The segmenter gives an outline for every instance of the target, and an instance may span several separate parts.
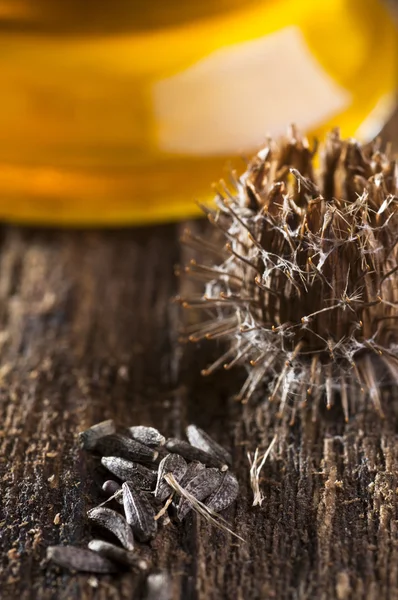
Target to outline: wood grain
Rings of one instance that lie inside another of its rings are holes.
[[[5,227],[0,234],[0,524],[1,546],[0,597],[6,599],[128,599],[145,597],[145,580],[135,574],[99,577],[70,574],[44,562],[46,546],[61,543],[84,544],[91,537],[85,511],[103,499],[98,486],[99,474],[88,457],[79,450],[76,433],[101,419],[113,418],[119,423],[156,425],[166,436],[180,436],[188,422],[197,423],[233,452],[234,467],[242,491],[238,503],[225,515],[245,543],[217,530],[191,515],[183,524],[166,526],[151,545],[153,568],[170,572],[173,599],[217,600],[222,599],[365,599],[398,598],[398,481],[397,404],[394,390],[385,406],[386,418],[382,421],[365,402],[346,425],[339,407],[321,411],[315,421],[311,405],[297,414],[294,425],[276,420],[274,407],[268,405],[265,398],[243,407],[233,400],[244,373],[220,373],[203,379],[199,372],[219,353],[216,344],[186,345],[179,343],[180,307],[169,300],[180,288],[172,270],[175,264],[184,261],[186,252],[178,242],[181,226],[171,225],[137,230],[106,231],[39,231]],[[262,486],[265,497],[262,507],[252,507],[246,451],[267,447],[276,431],[278,436],[273,455],[264,468]]]

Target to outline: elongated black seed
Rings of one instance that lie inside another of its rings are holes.
[[[156,458],[158,453],[152,449],[139,442],[121,434],[112,434],[98,439],[95,446],[96,451],[105,456],[114,456],[123,458],[135,462],[152,463]]]
[[[160,446],[165,444],[166,438],[156,429],[152,427],[140,426],[134,426],[129,428],[129,432],[132,438],[150,447],[155,447]]]
[[[187,470],[183,478],[179,482],[181,486],[181,487],[185,488],[189,481],[191,481],[197,475],[206,468],[204,464],[197,461],[192,461],[194,462],[189,463]]]
[[[127,566],[134,566],[141,570],[148,570],[148,563],[144,560],[139,558],[135,553],[126,551],[126,550],[108,542],[97,539],[89,541],[88,548],[91,550],[108,559],[120,564]]]
[[[155,496],[158,500],[163,501],[173,492],[171,488],[164,479],[164,475],[167,473],[172,473],[177,481],[179,482],[185,474],[187,470],[187,464],[184,458],[178,454],[169,454],[159,463],[157,483],[155,490]]]
[[[125,548],[131,552],[134,548],[134,536],[131,528],[124,517],[115,511],[104,507],[96,507],[88,512],[88,517],[92,522],[114,534]]]
[[[224,472],[224,474],[220,484],[204,502],[209,508],[216,512],[219,512],[225,509],[235,501],[238,495],[239,489],[239,485],[235,476],[230,471]]]
[[[144,490],[153,490],[157,480],[157,473],[154,471],[144,466],[119,457],[111,456],[105,456],[107,457],[102,457],[101,462],[111,473],[123,481],[133,481],[136,486],[137,487]]]
[[[79,433],[79,438],[82,448],[86,450],[92,450],[95,448],[96,444],[100,438],[113,434],[117,431],[113,420],[107,420],[96,424],[84,431]]]
[[[195,497],[195,499],[201,501],[207,498],[221,483],[222,475],[218,469],[214,468],[210,468],[202,471],[190,481],[186,485],[185,490]],[[177,511],[177,516],[181,521],[188,513],[192,507],[190,503],[186,498],[182,496],[179,503]]]
[[[186,430],[187,437],[191,445],[204,451],[212,455],[220,461],[229,465],[232,465],[232,458],[228,451],[226,450],[201,429],[194,425],[189,425]]]
[[[179,454],[189,461],[196,461],[201,462],[207,466],[219,468],[223,471],[228,470],[228,465],[213,456],[202,450],[193,446],[187,442],[175,438],[171,438],[166,441],[165,447],[171,452]]]
[[[117,482],[113,480],[106,480],[102,486],[102,490],[109,496],[110,496],[114,495],[117,491],[121,490],[121,485]]]
[[[126,520],[130,524],[135,535],[139,541],[144,542],[148,541],[157,535],[157,521],[155,521],[155,512],[148,498],[141,492],[137,490],[132,482],[124,482],[122,486],[123,492],[123,504],[126,516]]]
[[[47,559],[51,560],[61,566],[71,570],[96,573],[113,573],[117,571],[117,566],[107,558],[89,550],[80,548],[73,546],[51,546],[47,548]]]

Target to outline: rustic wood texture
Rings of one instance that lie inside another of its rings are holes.
[[[294,425],[275,419],[275,409],[260,400],[243,407],[233,400],[244,373],[219,373],[204,379],[199,373],[219,351],[215,344],[187,345],[179,344],[180,307],[169,300],[180,290],[172,268],[187,255],[179,244],[180,224],[142,229],[100,232],[78,231],[36,231],[4,226],[0,243],[0,513],[1,556],[0,597],[6,599],[128,599],[145,597],[145,578],[129,573],[114,577],[71,574],[44,562],[46,546],[60,543],[85,544],[91,536],[85,512],[103,499],[98,486],[99,473],[77,444],[76,432],[107,417],[122,423],[156,425],[167,436],[180,436],[189,422],[197,423],[233,452],[234,468],[242,487],[238,503],[224,515],[246,544],[192,516],[182,524],[165,526],[151,546],[153,568],[170,572],[173,599],[336,599],[340,600],[398,598],[398,472],[397,407],[394,401],[387,402],[383,421],[366,402],[346,425],[340,407],[335,407],[328,413],[321,409],[316,420],[311,406],[297,414]],[[253,508],[246,451],[267,447],[276,431],[279,435],[272,455],[264,468],[262,486],[265,498],[263,506]]]

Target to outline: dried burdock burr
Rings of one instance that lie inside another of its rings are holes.
[[[237,364],[246,366],[249,374],[237,398],[246,403],[258,388],[267,386],[269,400],[278,402],[280,415],[288,404],[313,399],[317,407],[322,399],[328,407],[340,400],[347,420],[351,407],[368,398],[381,415],[383,390],[398,383],[398,180],[396,166],[387,149],[383,154],[378,141],[365,146],[351,139],[341,140],[337,129],[331,132],[324,143],[320,168],[314,168],[315,151],[293,126],[287,138],[276,144],[271,141],[249,162],[246,172],[239,177],[233,174],[229,183],[222,182],[217,186],[216,207],[204,207],[210,221],[221,233],[222,243],[198,239],[188,231],[184,235],[185,241],[209,256],[208,263],[191,262],[184,272],[203,283],[205,289],[196,296],[179,299],[184,307],[201,309],[207,318],[189,333],[189,340],[224,338],[228,343],[224,353],[203,372],[206,376],[220,367],[228,369]]]

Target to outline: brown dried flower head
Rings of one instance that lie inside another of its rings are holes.
[[[248,376],[239,394],[241,402],[247,402],[261,383],[267,385],[269,399],[280,402],[280,412],[296,398],[305,402],[311,397],[317,404],[324,398],[329,408],[339,398],[348,419],[350,398],[370,398],[378,412],[382,414],[381,400],[383,386],[398,383],[398,185],[396,165],[390,158],[388,148],[383,154],[378,141],[363,147],[353,139],[342,141],[337,130],[332,131],[325,141],[319,170],[314,168],[315,149],[292,127],[287,138],[277,145],[271,141],[249,162],[246,172],[239,177],[233,174],[228,185],[223,181],[217,186],[216,209],[205,208],[209,220],[221,232],[224,242],[219,246],[185,232],[185,241],[208,252],[214,261],[204,265],[193,261],[184,271],[204,283],[203,294],[181,300],[183,306],[202,309],[207,317],[190,335],[189,340],[226,338],[229,344],[225,353],[203,372],[208,375],[220,366],[228,369],[237,364],[244,364],[248,370]]]

